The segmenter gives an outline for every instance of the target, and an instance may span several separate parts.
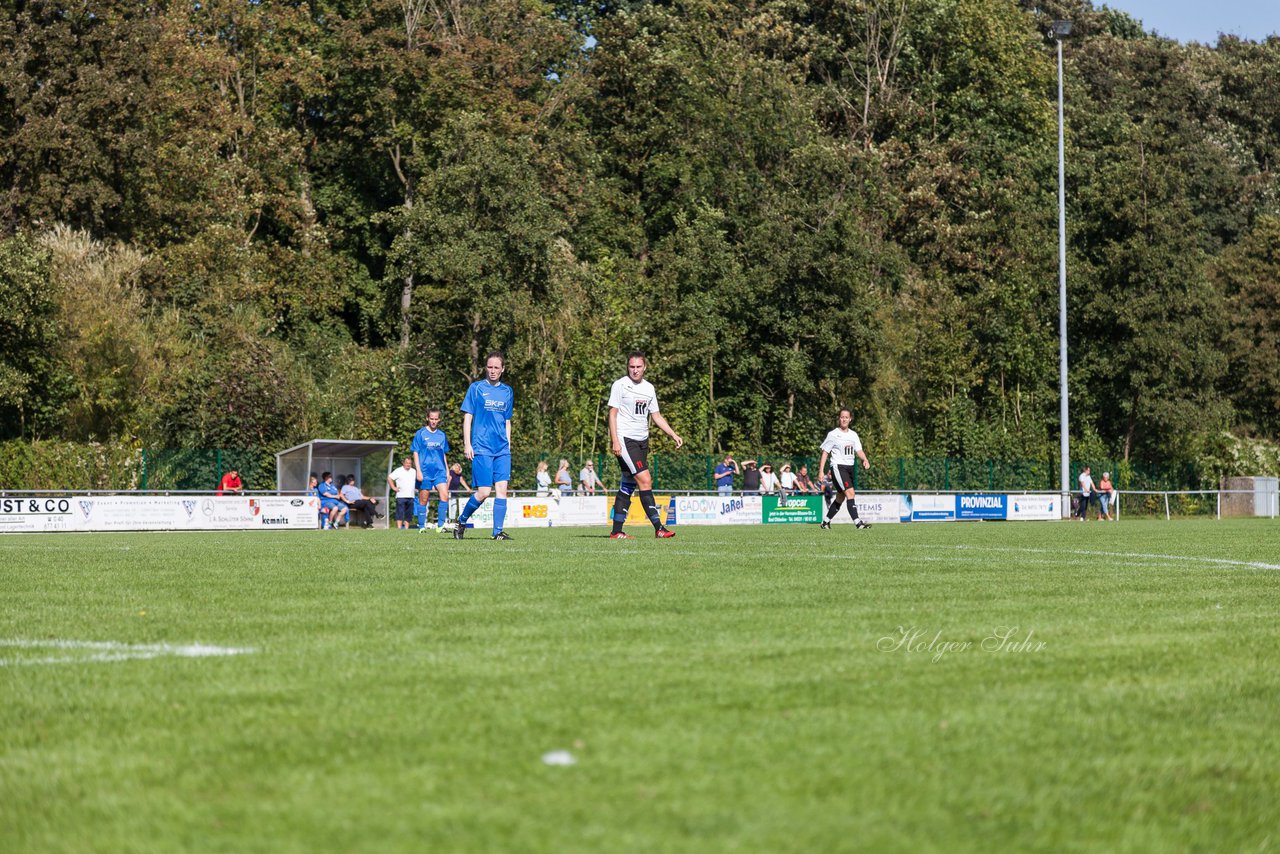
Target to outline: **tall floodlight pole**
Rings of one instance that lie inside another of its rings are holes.
[[[1064,517],[1069,513],[1070,478],[1068,380],[1066,272],[1066,250],[1064,122],[1062,39],[1072,31],[1071,21],[1053,21],[1052,30],[1057,45],[1058,115],[1058,212],[1059,248],[1059,301],[1060,373],[1060,464],[1062,513]]]

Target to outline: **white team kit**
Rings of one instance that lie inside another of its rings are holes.
[[[637,383],[632,381],[629,376],[624,376],[613,383],[608,406],[617,410],[616,422],[618,439],[622,449],[621,462],[630,473],[634,474],[647,468],[647,459],[650,415],[660,412],[655,388],[649,381],[643,380]]]
[[[828,433],[821,446],[821,450],[829,454],[834,479],[840,489],[850,488],[853,483],[853,471],[858,462],[858,453],[864,450],[857,432],[850,429],[842,429],[837,427]]]

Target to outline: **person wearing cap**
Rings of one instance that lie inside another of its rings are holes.
[[[602,492],[607,492],[607,488],[604,483],[600,480],[594,468],[594,462],[589,460],[585,463],[579,474],[579,485],[583,495],[594,495],[596,486],[599,486]]]
[[[243,490],[243,485],[237,469],[232,469],[223,476],[215,493],[216,495],[233,494],[238,494]]]
[[[1110,515],[1109,511],[1111,504],[1114,499],[1115,490],[1109,472],[1103,472],[1101,479],[1098,485],[1098,491],[1100,503],[1100,510],[1099,521],[1105,520],[1114,522],[1114,518]]]

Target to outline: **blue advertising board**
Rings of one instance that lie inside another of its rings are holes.
[[[1008,518],[1008,496],[1004,494],[960,494],[955,497],[955,518],[959,520],[1004,520]]]

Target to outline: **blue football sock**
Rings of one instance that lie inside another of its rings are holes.
[[[442,500],[438,502],[437,519],[437,527],[443,527],[447,520],[448,506],[448,502]]]
[[[473,494],[468,500],[462,512],[459,517],[459,523],[464,524],[468,521],[472,514],[480,507],[481,503]]]
[[[493,513],[493,534],[496,536],[499,532],[503,530],[507,508],[507,499],[503,498],[499,498],[494,500]]]

